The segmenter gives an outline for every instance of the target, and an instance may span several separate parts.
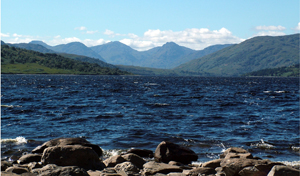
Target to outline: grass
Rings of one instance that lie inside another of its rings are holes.
[[[4,74],[82,74],[79,72],[75,72],[71,70],[58,69],[46,67],[38,64],[36,63],[26,63],[24,64],[2,64],[1,67],[1,73]]]

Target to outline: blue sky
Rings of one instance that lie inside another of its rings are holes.
[[[130,46],[135,49],[140,50],[145,50],[162,45],[167,42],[173,41],[180,45],[199,50],[211,45],[217,44],[238,43],[250,38],[257,36],[269,35],[274,36],[298,33],[300,28],[299,11],[299,0],[293,0],[212,0],[211,1],[203,0],[93,0],[1,0],[1,38],[4,42],[11,43],[27,43],[33,40],[40,40],[52,46],[77,41],[81,42],[88,46],[93,46],[103,44],[112,41],[119,41]]]

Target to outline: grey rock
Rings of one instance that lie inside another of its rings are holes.
[[[87,147],[79,145],[65,145],[63,146],[58,146],[50,147],[46,148],[44,152],[41,160],[43,164],[44,165],[51,164],[55,164],[59,166],[76,166],[89,170],[89,169],[96,170],[102,170],[104,167],[104,165],[100,160],[97,154],[91,147]]]
[[[184,164],[189,164],[193,161],[197,161],[198,157],[195,152],[189,149],[178,145],[171,142],[163,141],[157,147],[155,151],[154,157],[156,162],[162,162],[167,163],[171,161],[175,161],[180,162]]]
[[[154,175],[158,173],[165,174],[167,174],[173,172],[181,172],[184,170],[179,167],[180,166],[175,166],[163,163],[159,163],[154,161],[150,161],[150,162],[145,163],[143,167],[142,175]]]

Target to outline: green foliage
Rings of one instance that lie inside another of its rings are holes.
[[[84,74],[107,75],[119,75],[130,74],[130,73],[114,68],[101,67],[96,63],[90,63],[79,61],[64,57],[60,55],[47,53],[45,54],[34,51],[27,50],[13,47],[9,47],[8,45],[2,45],[1,54],[2,59],[1,62],[1,73],[35,73],[39,70],[39,73],[59,74],[63,73],[74,74]],[[22,65],[26,65],[29,69],[22,67]],[[50,73],[45,70],[49,71],[51,69]]]
[[[298,77],[300,76],[299,73],[300,67],[299,69],[299,64],[296,64],[296,65],[285,67],[275,68],[265,69],[249,73],[242,75],[245,76],[270,76],[287,77]]]
[[[208,73],[196,72],[185,71],[181,71],[166,69],[151,68],[145,67],[131,66],[117,65],[118,68],[125,71],[138,75],[156,76],[212,76]]]

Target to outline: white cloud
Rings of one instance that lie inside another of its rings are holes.
[[[22,35],[19,35],[15,33],[14,32],[13,37],[22,37]]]
[[[94,46],[100,45],[110,42],[109,40],[100,39],[96,40],[88,39],[86,39],[81,42],[83,43],[87,46],[89,47]]]
[[[279,36],[286,35],[284,32],[276,31],[262,31],[258,32],[255,36]]]
[[[111,36],[115,34],[113,31],[106,29],[104,33],[106,35],[107,35]]]
[[[142,38],[134,34],[128,34],[129,39],[126,38],[119,41],[137,50],[145,50],[150,49],[157,46],[161,46],[167,42],[171,42],[172,41],[180,45],[197,50],[200,50],[211,45],[220,44],[226,44],[239,43],[245,40],[240,38],[233,35],[229,30],[225,28],[221,28],[220,30],[214,30],[212,31],[206,28],[193,28],[189,29],[186,29],[182,31],[176,31],[168,30],[162,31],[158,29],[150,29],[143,34]]]
[[[122,36],[126,36],[126,34],[114,33],[116,32],[109,30],[107,28],[103,34],[110,36],[108,37]]]
[[[286,28],[280,25],[276,26],[267,26],[263,25],[265,26],[256,26],[255,29],[257,32],[253,37],[256,36],[279,36],[286,35],[286,33],[282,31],[286,30]]]
[[[96,31],[86,31],[87,34],[93,34],[98,32],[98,30],[94,30]]]
[[[1,35],[1,37],[10,37],[9,33],[6,34],[0,33]]]
[[[286,28],[282,26],[278,25],[280,26],[256,26],[255,29],[259,31],[263,30],[268,31],[281,31],[286,30]]]
[[[84,31],[82,30],[87,30],[87,28],[83,26],[79,27],[75,27],[75,30],[79,30]]]
[[[298,24],[294,29],[294,30],[299,32],[300,30],[300,21]]]

